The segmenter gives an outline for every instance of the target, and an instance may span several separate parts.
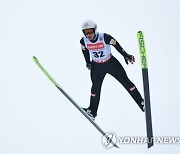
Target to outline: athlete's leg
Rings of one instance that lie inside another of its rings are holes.
[[[96,116],[99,104],[100,98],[101,89],[102,83],[106,73],[105,72],[103,69],[103,64],[100,64],[92,63],[91,70],[91,74],[92,86],[91,91],[90,104],[89,108],[94,117]]]
[[[141,109],[143,111],[144,111],[143,109],[143,105],[141,104],[143,101],[143,99],[136,86],[131,82],[126,73],[123,67],[120,63],[116,58],[112,57],[111,61],[110,62],[110,67],[108,73],[112,75],[114,77],[122,84],[132,97]]]

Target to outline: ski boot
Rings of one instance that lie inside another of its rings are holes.
[[[96,116],[93,115],[91,110],[88,108],[82,108],[94,122]]]

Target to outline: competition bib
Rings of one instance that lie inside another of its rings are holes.
[[[102,61],[107,59],[111,54],[111,50],[110,45],[105,43],[104,39],[104,35],[103,33],[99,33],[99,35],[97,41],[94,43],[90,42],[89,39],[88,40],[85,36],[84,39],[85,45],[88,50],[89,50],[92,60],[97,61]]]

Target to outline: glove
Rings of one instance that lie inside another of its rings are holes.
[[[86,66],[90,71],[91,69],[91,63],[87,63],[89,64],[86,64]]]
[[[132,65],[135,61],[135,59],[133,55],[131,55],[127,54],[124,58],[127,65],[128,65],[128,63],[129,61]]]

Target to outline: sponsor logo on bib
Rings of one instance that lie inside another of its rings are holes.
[[[98,42],[100,43],[91,44],[87,44],[88,51],[89,50],[100,50],[104,48],[104,43],[102,42]]]

